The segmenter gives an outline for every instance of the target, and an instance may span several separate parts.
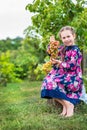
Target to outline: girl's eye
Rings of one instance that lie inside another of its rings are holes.
[[[65,39],[65,37],[61,38],[64,39]]]
[[[69,38],[71,36],[66,36]]]

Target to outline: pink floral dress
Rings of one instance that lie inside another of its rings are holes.
[[[54,65],[53,68],[48,75],[44,78],[41,89],[41,98],[54,98],[63,99],[69,101],[74,104],[76,104],[80,102],[80,97],[82,93],[82,89],[83,83],[82,74],[81,65],[82,55],[80,51],[80,50],[77,45],[72,45],[74,46],[65,46],[67,47],[61,46],[59,50],[60,50],[58,54],[61,58],[62,60],[62,64],[61,62],[60,66]]]

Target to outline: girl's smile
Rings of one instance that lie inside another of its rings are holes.
[[[70,30],[65,30],[61,32],[61,39],[65,46],[69,46],[74,45],[75,34],[74,36]]]

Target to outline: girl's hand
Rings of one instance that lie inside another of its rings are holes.
[[[55,37],[52,35],[50,38],[50,42],[54,42],[55,41]]]
[[[60,65],[62,63],[60,62],[62,61],[58,60],[51,58],[50,60],[52,64],[56,64]]]

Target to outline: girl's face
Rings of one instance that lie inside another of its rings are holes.
[[[75,34],[71,34],[73,33],[69,30],[65,30],[61,32],[61,39],[65,46],[70,46],[74,44]]]

